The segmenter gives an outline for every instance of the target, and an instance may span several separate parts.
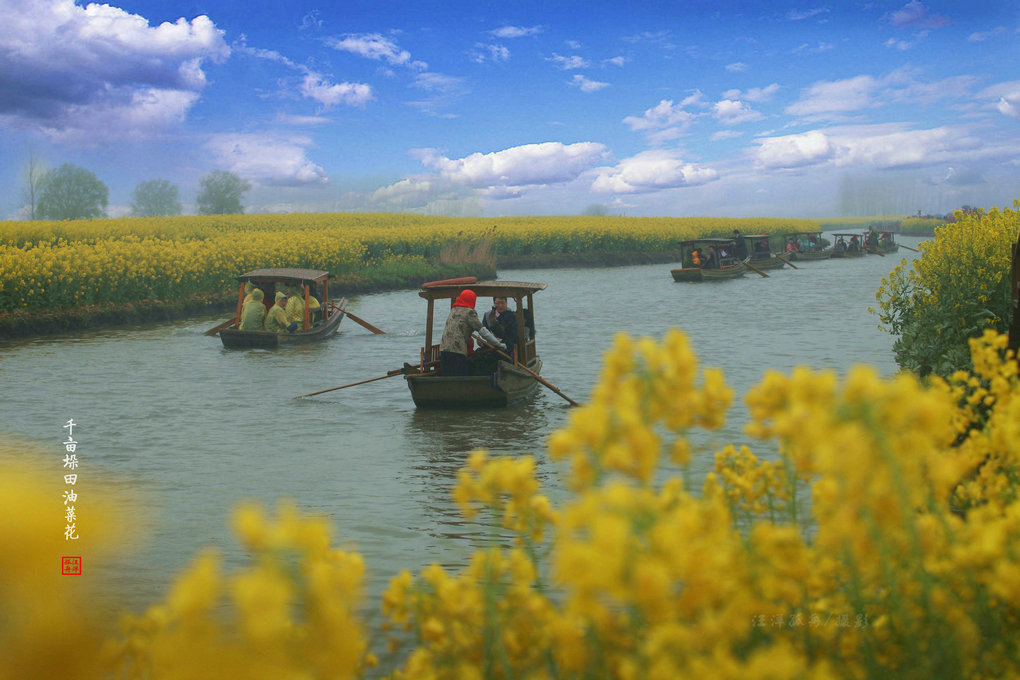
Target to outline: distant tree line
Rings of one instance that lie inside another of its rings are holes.
[[[24,197],[29,206],[28,220],[64,220],[105,218],[109,195],[108,186],[92,172],[74,164],[66,163],[55,169],[43,171],[32,153],[26,171]],[[196,203],[200,215],[244,213],[242,197],[251,187],[251,183],[229,171],[213,170],[201,178]],[[178,187],[167,179],[151,179],[139,183],[131,193],[131,215],[141,217],[181,215],[182,209]]]

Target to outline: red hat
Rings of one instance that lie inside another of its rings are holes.
[[[457,307],[466,307],[474,310],[477,296],[472,290],[464,289],[460,294],[452,306]]]

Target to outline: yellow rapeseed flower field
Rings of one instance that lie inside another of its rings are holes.
[[[701,370],[686,335],[673,329],[660,341],[617,336],[589,401],[549,440],[549,457],[562,462],[572,492],[557,506],[543,493],[532,456],[492,457],[482,450],[472,453],[452,492],[468,523],[480,512],[493,513],[505,531],[457,572],[433,564],[416,575],[406,570],[393,579],[381,602],[385,623],[367,624],[361,594],[366,567],[359,554],[333,549],[329,521],[283,505],[272,516],[256,505],[243,505],[235,512],[234,529],[251,563],[227,573],[214,552],[198,555],[161,601],[100,640],[112,621],[98,621],[86,595],[50,574],[62,541],[46,520],[53,490],[15,470],[0,477],[0,678],[366,678],[388,668],[392,679],[432,678],[671,680],[684,677],[853,679],[1017,677],[1020,672],[1020,499],[1020,370],[1004,336],[989,332],[971,342],[974,370],[923,383],[908,373],[887,379],[862,366],[842,378],[800,367],[789,375],[771,372],[744,396],[752,417],[746,433],[759,443],[715,451],[715,468],[703,480],[690,479],[688,433],[720,427],[734,395],[719,371]]]
[[[454,218],[399,214],[323,213],[319,214],[274,214],[133,218],[59,222],[0,222],[0,312],[68,309],[85,304],[103,304],[176,299],[197,294],[220,294],[233,290],[235,276],[251,269],[266,267],[297,267],[323,269],[341,276],[402,259],[435,259],[447,245],[487,242],[497,255],[512,255],[661,250],[674,248],[679,240],[729,232],[738,227],[745,233],[780,233],[816,228],[816,221],[780,219],[572,217]]]

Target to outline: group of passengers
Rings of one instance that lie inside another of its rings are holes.
[[[284,291],[275,292],[274,304],[267,308],[262,289],[252,288],[246,296],[242,305],[240,322],[238,328],[243,331],[266,331],[276,333],[292,333],[304,328],[305,304],[301,297],[295,293],[288,296]],[[308,310],[310,315],[314,316],[320,305],[315,296],[308,295]]]
[[[472,290],[464,289],[454,302],[446,322],[440,344],[440,367],[443,376],[491,375],[496,371],[500,360],[516,361],[515,351],[518,335],[517,314],[507,308],[507,297],[494,297],[492,308],[480,319],[475,309],[477,294]],[[476,331],[487,346],[489,351],[473,352],[473,335]]]
[[[843,252],[856,253],[860,251],[860,242],[857,235],[853,235],[848,244],[843,235],[837,235],[833,248],[834,252]]]

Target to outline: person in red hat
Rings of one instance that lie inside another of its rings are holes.
[[[470,337],[476,330],[483,339],[504,350],[506,346],[487,329],[482,324],[475,309],[477,294],[466,288],[459,295],[452,307],[446,322],[440,344],[440,356],[441,376],[468,376],[468,349]]]

